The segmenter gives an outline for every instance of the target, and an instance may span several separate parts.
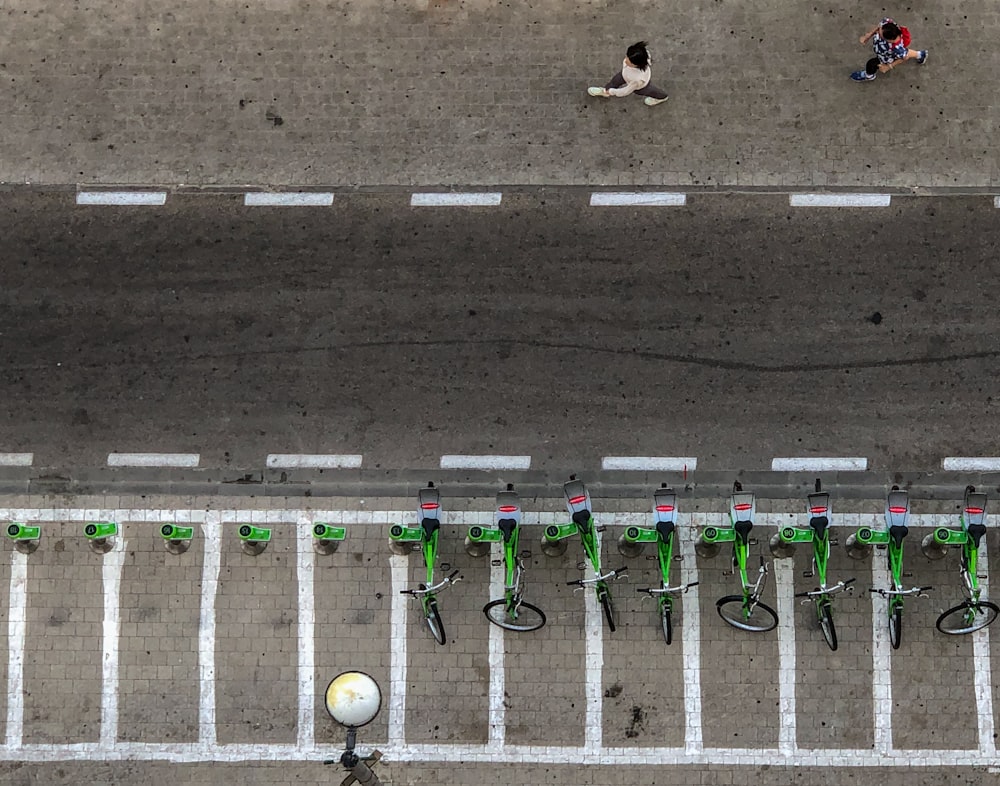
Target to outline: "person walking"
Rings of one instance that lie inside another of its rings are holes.
[[[851,79],[861,82],[875,80],[879,72],[886,73],[907,59],[915,59],[918,64],[925,64],[929,51],[909,49],[909,36],[904,34],[905,28],[901,28],[892,19],[887,17],[860,38],[860,44],[865,45],[871,39],[875,56],[868,61],[864,69],[851,73]]]
[[[651,84],[650,56],[645,41],[640,41],[628,47],[621,71],[614,76],[603,88],[594,86],[588,88],[589,95],[597,97],[623,97],[633,93],[644,96],[644,103],[649,106],[654,106],[667,100],[668,96],[663,90]]]

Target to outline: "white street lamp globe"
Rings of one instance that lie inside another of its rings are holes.
[[[350,728],[361,727],[371,722],[379,712],[381,704],[381,693],[378,685],[372,677],[362,672],[352,671],[340,674],[331,681],[326,689],[325,700],[327,711],[334,720],[343,726]]]

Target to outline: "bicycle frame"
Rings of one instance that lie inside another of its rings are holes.
[[[987,494],[975,491],[974,487],[967,487],[958,531],[941,526],[934,531],[933,538],[938,545],[949,546],[962,546],[961,573],[965,594],[970,603],[976,604],[980,603],[982,590],[979,585],[978,567],[979,545],[986,532],[986,512]]]

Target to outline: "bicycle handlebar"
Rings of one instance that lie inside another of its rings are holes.
[[[819,595],[833,594],[846,589],[852,583],[856,581],[856,578],[852,578],[838,582],[836,585],[825,589],[819,588],[814,590],[797,593],[793,596],[798,598],[805,597],[813,597]]]
[[[566,582],[566,586],[579,586],[581,587],[610,579],[615,579],[627,573],[627,565],[620,568],[612,570],[605,574],[596,576],[595,578],[585,579],[579,579]]]
[[[406,594],[416,597],[433,593],[447,584],[454,583],[463,579],[460,575],[460,570],[456,570],[436,584],[422,589],[410,589],[400,590],[400,594]]]
[[[876,593],[884,597],[887,597],[893,595],[903,596],[908,595],[916,595],[927,591],[933,589],[932,585],[922,587],[914,587],[908,590],[889,590],[877,588],[870,588],[870,593]]]
[[[637,588],[637,593],[645,593],[650,595],[663,594],[674,594],[686,592],[692,587],[698,585],[700,582],[692,582],[686,585],[679,585],[675,587],[643,588]]]

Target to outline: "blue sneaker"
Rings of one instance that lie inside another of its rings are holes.
[[[855,81],[871,81],[876,79],[877,74],[868,75],[866,71],[862,70],[851,73],[851,78]]]
[[[925,63],[927,59],[928,55],[928,50],[920,50],[917,59],[917,63],[921,65]]]

